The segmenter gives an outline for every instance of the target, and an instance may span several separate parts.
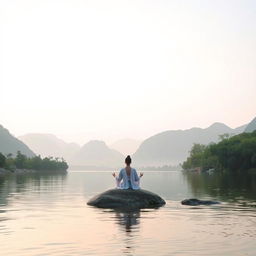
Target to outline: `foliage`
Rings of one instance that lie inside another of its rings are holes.
[[[190,156],[187,159],[183,164],[182,166],[184,169],[188,169],[190,168],[202,166],[203,156],[204,151],[205,153],[206,147],[207,146],[200,144],[193,144],[193,146],[190,152]]]
[[[256,131],[250,133],[243,133],[236,136],[226,138],[217,144],[213,144],[206,146],[198,144],[194,144],[191,150],[190,155],[187,159],[182,165],[183,169],[188,169],[197,167],[201,167],[203,170],[211,168],[220,169],[224,169],[228,170],[237,171],[252,169],[256,168]]]
[[[4,167],[6,158],[1,152],[0,155],[0,167]]]
[[[17,155],[14,161],[16,167],[19,169],[25,168],[25,166],[27,159],[26,155],[21,154],[20,150],[19,152],[18,150]]]
[[[30,158],[18,151],[16,157],[15,156],[14,158],[12,154],[9,154],[5,157],[4,155],[0,153],[0,167],[4,167],[7,169],[12,170],[17,168],[20,169],[40,170],[57,171],[57,170],[61,171],[69,169],[67,164],[63,158],[62,159],[49,157],[41,158],[41,156],[37,156]]]
[[[227,133],[226,133],[219,135],[219,138],[222,142],[222,140],[230,138],[231,134]]]

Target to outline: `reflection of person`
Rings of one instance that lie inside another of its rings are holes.
[[[120,225],[125,227],[125,231],[127,232],[131,232],[132,230],[132,226],[135,226],[139,224],[140,215],[140,211],[128,212],[118,212],[117,210],[116,215],[116,217]]]
[[[129,155],[128,155],[125,160],[126,166],[125,168],[121,169],[118,176],[117,177],[115,173],[111,174],[116,178],[117,186],[117,188],[124,189],[132,189],[137,190],[135,189],[140,189],[139,182],[140,184],[140,179],[143,175],[143,173],[140,173],[140,176],[138,176],[136,169],[130,167],[131,161],[131,159]]]

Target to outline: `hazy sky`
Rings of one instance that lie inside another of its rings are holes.
[[[216,0],[212,1],[152,0],[145,1],[135,0],[100,1],[96,0],[0,0],[0,123],[17,136],[32,132],[52,133],[67,141],[75,141],[82,144],[91,139],[100,139],[110,142],[123,138],[143,139],[164,130],[190,128],[194,126],[206,127],[216,121],[223,122],[232,127],[247,123],[256,116],[256,1]]]

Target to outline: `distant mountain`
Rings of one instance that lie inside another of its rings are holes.
[[[247,126],[245,130],[245,132],[254,132],[252,131],[256,130],[256,116]]]
[[[0,152],[4,154],[8,154],[10,153],[14,155],[16,155],[17,151],[19,151],[29,157],[31,157],[35,156],[34,152],[26,145],[21,141],[19,140],[9,133],[10,132],[1,125],[0,126]]]
[[[247,126],[247,124],[240,126],[234,129],[233,132],[235,134],[239,134],[245,132],[245,130]]]
[[[124,162],[124,157],[122,154],[115,150],[111,149],[102,141],[93,140],[84,145],[79,151],[72,159],[71,163],[75,165],[88,166],[95,166],[100,167],[98,166],[107,167],[114,167],[122,165]]]
[[[141,141],[132,139],[121,139],[123,140],[119,140],[114,143],[110,145],[110,148],[112,148],[120,152],[124,155],[130,155],[136,152],[136,151],[139,147],[141,143]]]
[[[160,133],[145,140],[138,149],[133,156],[133,161],[135,165],[144,166],[151,166],[172,165],[178,164],[182,162],[186,159],[191,148],[194,143],[207,144],[219,141],[219,135],[227,133],[233,135],[243,132],[244,127],[238,127],[237,129],[233,129],[221,123],[215,123],[209,127],[205,129],[199,128],[194,128],[186,130],[175,130],[167,131]]]
[[[44,157],[50,156],[55,157],[63,157],[66,161],[70,162],[69,161],[74,155],[76,153],[79,151],[80,147],[78,144],[72,143],[67,143],[62,140],[51,134],[42,134],[35,133],[31,134],[27,134],[19,137],[20,141],[21,140],[29,146],[35,153]]]

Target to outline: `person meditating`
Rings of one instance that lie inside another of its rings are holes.
[[[140,180],[143,175],[141,172],[138,177],[137,171],[133,168],[131,168],[131,157],[127,156],[125,160],[126,167],[120,170],[118,176],[114,173],[112,173],[117,183],[117,188],[111,189],[108,190],[95,196],[87,202],[88,205],[107,209],[117,209],[122,210],[119,212],[139,212],[139,209],[156,208],[164,205],[165,201],[161,197],[154,193],[140,188]]]
[[[128,155],[125,160],[126,167],[120,170],[119,174],[117,177],[115,173],[112,174],[113,176],[116,180],[117,184],[117,188],[122,189],[131,189],[135,190],[140,189],[140,179],[143,175],[143,173],[140,173],[140,176],[138,176],[136,169],[130,167],[131,161],[131,157]]]

